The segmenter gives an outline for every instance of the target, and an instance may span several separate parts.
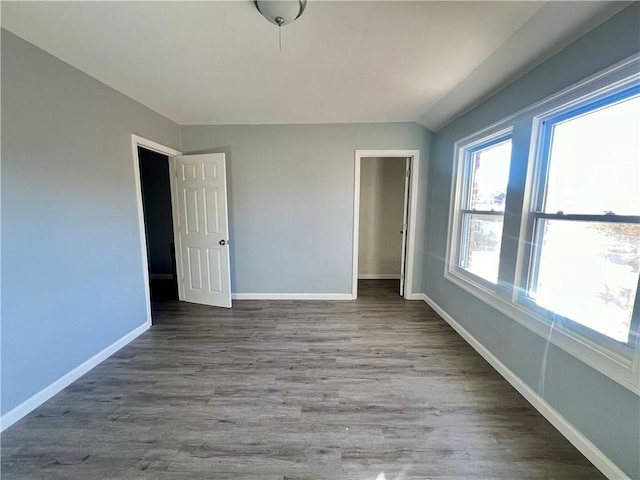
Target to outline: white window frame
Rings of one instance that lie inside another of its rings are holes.
[[[640,348],[638,344],[621,346],[614,342],[603,341],[600,335],[590,330],[586,333],[579,328],[568,328],[565,323],[557,324],[550,316],[522,301],[528,280],[528,260],[531,253],[530,244],[537,191],[536,186],[541,184],[540,176],[542,122],[563,112],[588,104],[640,83],[640,54],[636,54],[496,123],[455,142],[453,156],[454,161],[449,216],[449,222],[444,277],[453,283],[635,393],[640,395]],[[462,198],[464,154],[472,147],[510,132],[512,136],[512,169],[515,161],[526,165],[526,174],[516,180],[518,184],[512,185],[512,171],[507,194],[498,286],[477,281],[459,270],[457,254],[460,237],[460,209]],[[506,222],[517,220],[518,224],[511,223],[509,227],[520,228],[516,247],[510,250],[504,247],[509,235]],[[638,315],[640,295],[636,295],[634,314]],[[509,203],[519,205],[519,210],[509,212]],[[632,328],[638,328],[635,319]]]
[[[534,156],[534,173],[532,181],[532,194],[529,211],[522,216],[526,223],[527,241],[524,248],[522,275],[515,300],[523,307],[550,318],[569,324],[571,330],[575,330],[590,339],[628,357],[632,355],[637,342],[637,337],[632,335],[628,344],[624,345],[567,318],[562,317],[540,306],[527,295],[532,283],[536,283],[537,270],[542,242],[536,238],[540,233],[536,223],[547,220],[557,220],[577,222],[622,223],[639,223],[640,217],[632,215],[617,215],[613,213],[603,214],[547,213],[543,211],[548,174],[553,126],[565,119],[577,118],[580,114],[596,111],[598,108],[615,104],[617,100],[623,100],[637,96],[640,85],[630,86],[623,84],[614,89],[604,92],[596,98],[590,98],[534,118],[534,128],[539,133]],[[631,327],[632,331],[637,331],[637,312],[635,312]],[[634,304],[637,309],[640,290],[638,288]]]
[[[455,171],[454,176],[456,183],[454,187],[455,197],[452,205],[450,219],[451,230],[448,244],[447,256],[449,267],[444,276],[451,276],[485,291],[495,293],[497,284],[483,278],[459,266],[462,245],[464,240],[463,233],[463,220],[465,213],[473,212],[465,207],[467,200],[470,178],[469,170],[473,154],[484,146],[489,146],[507,140],[512,140],[513,128],[511,127],[501,128],[490,132],[484,131],[476,135],[471,136],[456,144],[456,154]],[[485,214],[500,215],[504,218],[504,212],[493,212],[473,211],[477,214]]]

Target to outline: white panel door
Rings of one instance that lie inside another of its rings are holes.
[[[178,276],[184,300],[188,302],[230,308],[231,303],[228,222],[225,153],[179,156],[174,158],[179,222],[178,229],[178,249],[181,267]]]
[[[400,296],[404,296],[405,279],[406,269],[407,236],[408,224],[408,215],[410,187],[411,163],[411,159],[407,157],[406,162],[405,189],[404,190],[404,201],[403,220],[401,233],[402,235],[401,271],[400,286]]]

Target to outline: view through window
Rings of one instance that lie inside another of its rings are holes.
[[[556,122],[552,120],[545,130],[548,144],[546,184],[538,186],[544,193],[537,210],[534,240],[537,250],[530,271],[528,295],[540,306],[563,317],[581,324],[621,342],[628,342],[639,276],[640,256],[640,225],[636,222],[640,213],[640,96],[636,95],[592,110],[573,112]]]

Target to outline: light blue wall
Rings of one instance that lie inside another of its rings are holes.
[[[184,153],[225,152],[227,157],[231,251],[232,291],[242,293],[351,293],[353,216],[354,154],[356,149],[420,149],[423,166],[420,179],[418,219],[416,245],[424,245],[427,160],[430,132],[416,123],[383,124],[281,125],[243,126],[181,126]],[[414,291],[422,292],[424,256],[422,248],[416,248]]]
[[[426,293],[534,390],[538,390],[538,383],[546,341],[446,280],[443,276],[453,156],[453,145],[455,141],[588,76],[640,50],[640,5],[636,2],[467,114],[437,132],[432,139],[428,220],[427,226]],[[551,346],[547,362],[545,393],[546,400],[632,478],[640,479],[640,399],[634,394],[563,351]]]
[[[146,312],[135,193],[131,139],[132,132],[172,147],[179,147],[179,130],[177,125],[4,30],[1,37],[2,97],[2,224],[2,314],[1,334],[2,414],[7,412],[145,322]]]
[[[175,124],[3,30],[2,47],[2,414],[19,404],[145,321],[144,291],[138,234],[130,134],[135,133],[178,149],[180,132]],[[355,149],[419,149],[426,168],[431,134],[412,122],[395,124],[242,126],[182,126],[184,152],[224,151],[228,155],[233,291],[244,293],[350,293],[353,183],[353,153]],[[637,3],[436,134],[429,171],[429,202],[426,197],[427,169],[423,168],[420,180],[417,245],[427,245],[428,256],[418,247],[415,272],[414,288],[417,293],[423,285],[427,293],[526,382],[536,389],[545,341],[443,279],[453,141],[554,92],[638,50],[638,7]],[[549,353],[545,398],[633,478],[640,478],[637,452],[640,448],[640,404],[638,397],[565,353],[552,347]]]

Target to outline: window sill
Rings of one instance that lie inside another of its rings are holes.
[[[520,305],[500,296],[485,286],[472,281],[456,271],[446,268],[444,277],[448,280],[477,298],[555,345],[636,394],[640,396],[639,357],[637,347],[632,355],[625,355],[619,352],[609,349],[562,326],[554,325],[544,316],[538,315]]]

